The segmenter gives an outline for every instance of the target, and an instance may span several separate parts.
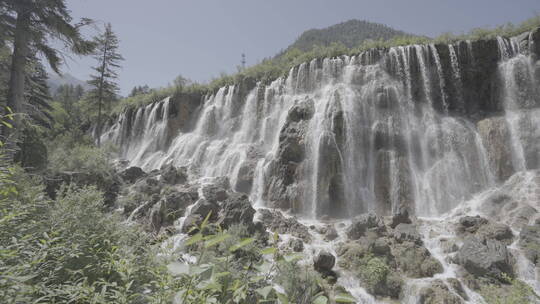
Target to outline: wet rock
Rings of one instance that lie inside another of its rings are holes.
[[[476,276],[487,276],[502,280],[503,280],[504,276],[503,274],[513,277],[513,259],[510,253],[504,244],[499,241],[491,239],[483,239],[473,236],[467,238],[457,254],[457,262],[465,268],[470,273]]]
[[[411,224],[412,222],[411,218],[410,218],[408,209],[406,208],[400,208],[397,213],[395,213],[392,217],[391,224],[390,222],[390,227],[394,229],[394,228],[400,224]]]
[[[197,231],[197,230],[192,229],[198,226],[203,222],[203,218],[200,215],[192,214],[186,217],[181,227],[181,232],[184,233],[192,235],[198,232]]]
[[[120,177],[126,182],[129,183],[133,183],[146,175],[144,171],[141,168],[137,167],[129,167],[120,173]]]
[[[527,257],[530,261],[536,265],[540,265],[540,225],[538,224],[532,226],[526,226],[521,230],[520,235],[519,246],[523,249],[525,257]]]
[[[367,231],[372,231],[381,232],[381,233],[385,231],[385,227],[382,219],[373,213],[363,214],[358,216],[353,219],[351,225],[347,231],[347,235],[350,239],[355,240],[365,235]]]
[[[289,243],[289,247],[295,252],[302,252],[304,249],[304,243],[299,239],[291,239]]]
[[[510,134],[505,117],[491,117],[478,122],[477,127],[487,153],[489,164],[499,181],[503,181],[507,179],[512,175],[514,171],[512,163],[512,157],[510,149],[507,148],[511,146]]]
[[[152,227],[155,231],[159,231],[161,227],[171,226],[175,220],[181,217],[185,213],[185,209],[196,202],[198,198],[198,194],[196,190],[192,188],[187,188],[167,194],[163,198],[153,205],[150,211],[150,220]]]
[[[323,250],[314,258],[314,267],[316,271],[323,273],[327,273],[331,272],[333,267],[334,267],[336,260],[335,256],[328,252]]]
[[[457,241],[454,239],[449,239],[443,238],[441,239],[440,240],[440,244],[442,248],[444,253],[453,253],[458,251],[459,250],[459,246],[457,245]]]
[[[425,248],[413,242],[407,241],[406,241],[392,245],[392,253],[398,265],[399,269],[410,277],[414,278],[431,277],[437,273],[443,273],[443,268],[440,262],[431,256],[431,253]]]
[[[206,218],[209,214],[210,216],[210,221],[214,221],[218,216],[219,211],[220,209],[218,205],[210,202],[205,199],[200,199],[191,209],[190,215],[197,215],[203,218]]]
[[[161,175],[161,181],[167,184],[173,185],[178,184],[182,184],[186,182],[187,180],[187,168],[183,167],[177,168],[170,164],[169,165],[165,165],[160,169]]]
[[[246,161],[240,167],[238,171],[237,179],[235,189],[236,191],[248,194],[250,193],[252,188],[255,171],[256,166],[256,162]]]
[[[466,301],[470,300],[469,299],[469,298],[463,287],[461,283],[458,279],[454,278],[450,278],[446,280],[448,284],[452,289],[455,292],[463,299]]]
[[[386,256],[390,254],[391,250],[389,242],[386,238],[377,238],[374,242],[372,248],[373,253],[377,255]]]
[[[485,225],[484,225],[477,231],[477,235],[483,238],[489,239],[493,239],[501,241],[508,245],[512,242],[513,236],[512,230],[507,225],[499,223],[493,223],[491,222]]]
[[[286,217],[282,215],[279,211],[273,211],[266,209],[259,209],[260,219],[264,225],[270,230],[277,233],[282,234],[290,234],[296,237],[301,239],[305,242],[309,242],[311,240],[311,236],[307,227],[300,223],[293,217]]]
[[[223,228],[225,229],[229,227],[234,224],[244,224],[250,228],[250,229],[254,229],[253,218],[255,213],[255,209],[251,205],[251,203],[247,195],[238,193],[231,193],[227,199],[221,204],[221,209],[217,223]]]
[[[414,244],[422,245],[422,239],[419,233],[418,233],[416,225],[412,224],[407,224],[401,223],[395,227],[393,234],[394,239],[398,242],[401,243],[405,241],[410,241],[416,243]]]
[[[466,232],[470,233],[474,233],[483,225],[487,224],[488,220],[479,216],[467,216],[460,218],[459,222],[458,231],[458,232],[462,233]]]
[[[330,241],[332,241],[339,237],[337,231],[333,225],[332,225],[328,227],[325,233],[325,240]]]
[[[201,190],[203,197],[209,202],[216,204],[223,201],[227,199],[228,195],[227,192],[227,188],[225,188],[218,184],[206,184],[202,185]]]
[[[430,281],[430,285],[419,290],[419,303],[422,304],[460,304],[464,303],[462,299],[450,291],[443,281],[439,280],[435,280],[431,282]]]

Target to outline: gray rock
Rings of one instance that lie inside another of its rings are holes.
[[[505,117],[491,117],[478,122],[477,127],[487,153],[489,164],[499,181],[503,181],[507,179],[512,175],[514,171],[512,163],[512,157],[511,152],[508,148],[511,144],[510,134]]]
[[[184,213],[186,208],[196,202],[198,198],[198,195],[195,189],[186,188],[186,189],[181,190],[170,193],[157,202],[150,210],[150,221],[154,230],[158,232],[161,227],[169,226],[173,224],[175,220],[181,217]]]
[[[420,235],[417,230],[416,225],[412,224],[407,224],[401,223],[395,227],[393,234],[394,239],[398,242],[401,243],[405,241],[410,241],[415,243],[419,245],[422,245],[422,239]]]
[[[520,235],[519,246],[523,249],[525,256],[532,262],[536,265],[540,265],[540,225],[537,224],[533,226],[526,226],[521,230]]]
[[[336,260],[335,256],[328,252],[323,250],[314,258],[314,266],[315,270],[322,273],[326,273],[331,272],[333,267],[334,267]]]
[[[430,285],[422,288],[419,292],[419,304],[460,304],[464,303],[462,299],[450,291],[443,281],[439,280],[435,280],[430,283]]]
[[[373,213],[363,214],[358,216],[353,219],[350,227],[348,228],[347,233],[348,237],[353,240],[359,239],[360,237],[365,236],[366,232],[369,231],[383,232],[385,229],[384,223],[383,223],[382,219]]]
[[[207,201],[215,204],[219,202],[221,202],[227,199],[228,195],[227,193],[227,189],[219,185],[213,184],[206,184],[202,185],[201,190],[203,196]]]
[[[325,235],[325,240],[330,241],[332,241],[339,237],[337,231],[333,225],[329,225],[327,229]]]
[[[389,241],[385,238],[377,238],[373,244],[372,249],[373,253],[377,255],[386,256],[390,254],[391,250],[389,243]]]
[[[466,232],[471,233],[475,233],[482,226],[488,223],[488,220],[479,216],[467,216],[460,218],[459,222],[458,231],[458,232],[462,233]]]
[[[197,202],[191,209],[190,215],[197,215],[203,218],[203,219],[210,215],[210,221],[214,221],[218,216],[219,211],[220,209],[218,205],[214,203],[212,203],[204,199],[201,199],[197,201]]]
[[[431,277],[438,273],[442,273],[444,269],[439,261],[432,257],[430,252],[425,248],[413,242],[407,241],[403,241],[405,242],[393,244],[392,248],[392,254],[394,257],[400,270],[410,277],[414,278]]]
[[[289,243],[289,247],[295,252],[302,252],[304,248],[304,244],[303,244],[302,240],[298,239],[291,239]]]
[[[308,227],[298,222],[295,218],[291,217],[287,217],[283,216],[280,212],[276,211],[272,211],[267,209],[260,209],[259,211],[261,220],[265,227],[274,232],[281,234],[290,234],[296,237],[301,239],[305,242],[309,242],[311,238]]]
[[[187,180],[187,168],[183,167],[179,168],[173,167],[175,166],[168,164],[170,165],[165,165],[160,169],[161,175],[161,181],[167,184],[173,185],[178,184],[182,184],[186,182]]]
[[[513,278],[513,260],[511,255],[504,244],[499,241],[490,239],[484,240],[475,236],[466,238],[463,245],[458,252],[457,257],[457,262],[465,268],[470,273],[476,276],[487,276],[502,280],[503,278],[503,273]]]
[[[390,226],[391,228],[395,228],[398,225],[403,223],[404,224],[411,224],[412,222],[411,218],[410,218],[408,209],[406,208],[400,208],[397,213],[396,213],[392,216],[392,220]]]
[[[509,226],[499,223],[493,223],[491,222],[486,225],[484,225],[477,231],[477,235],[483,238],[499,240],[509,245],[512,241],[513,235],[512,231]]]
[[[193,234],[197,233],[197,230],[193,230],[191,229],[201,224],[203,220],[202,216],[196,215],[188,215],[184,220],[184,221],[181,227],[181,232],[184,233],[193,235]]]
[[[469,300],[469,298],[463,287],[463,286],[459,280],[455,278],[450,278],[446,280],[449,286],[462,298],[467,301]]]
[[[221,209],[217,223],[223,228],[227,228],[234,224],[244,224],[252,229],[254,227],[253,218],[255,213],[255,209],[251,205],[251,203],[247,195],[238,193],[231,193],[227,199],[221,204]]]

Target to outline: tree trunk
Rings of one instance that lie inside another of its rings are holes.
[[[98,114],[97,135],[97,146],[100,147],[101,141],[101,114],[103,98],[103,91],[106,63],[107,50],[108,48],[107,43],[106,41],[104,48],[101,70],[100,80],[98,92]]]
[[[10,77],[7,98],[7,104],[16,115],[13,122],[15,130],[20,124],[20,114],[24,112],[24,107],[25,99],[24,95],[25,89],[25,71],[29,49],[29,45],[30,35],[29,31],[30,23],[30,14],[25,12],[17,14],[16,26],[14,36],[14,46],[10,71]],[[8,145],[8,154],[14,153],[17,132],[6,127],[2,133]]]

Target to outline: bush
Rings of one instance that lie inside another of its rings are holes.
[[[43,194],[43,186],[39,184],[37,179],[25,175],[20,169],[16,169],[13,177],[17,190],[11,194],[2,196],[0,202],[0,271],[3,275],[0,281],[0,297],[7,303],[139,303],[147,297],[143,292],[147,289],[155,289],[153,282],[160,270],[159,265],[154,261],[152,249],[148,244],[145,234],[136,227],[123,225],[118,217],[103,212],[103,195],[93,187],[80,188],[68,187],[63,188],[56,201],[48,201]]]

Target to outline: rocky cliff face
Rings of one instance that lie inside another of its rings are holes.
[[[279,251],[302,252],[336,291],[344,288],[362,303],[388,303],[388,298],[398,299],[403,303],[484,303],[498,297],[525,303],[540,303],[540,250],[540,29],[511,39],[502,38],[445,45],[415,45],[368,51],[356,56],[314,60],[291,69],[288,75],[267,85],[247,80],[234,86],[224,87],[211,96],[182,96],[124,112],[108,126],[101,141],[119,145],[121,156],[134,166],[122,172],[121,179],[128,190],[120,196],[119,203],[130,220],[141,220],[150,230],[161,233],[187,233],[211,211],[210,222],[225,228],[235,223],[244,223],[250,231],[264,236],[267,231],[280,234]]]
[[[372,211],[385,216],[406,207],[412,214],[429,216],[442,214],[478,192],[503,181],[516,172],[540,167],[540,70],[536,61],[540,56],[540,30],[509,39],[502,38],[444,45],[415,45],[368,51],[356,56],[314,60],[291,69],[288,76],[276,80],[267,86],[250,81],[221,89],[212,96],[181,96],[176,100],[168,99],[137,109],[127,110],[109,126],[102,139],[119,145],[122,158],[146,169],[156,169],[167,163],[188,167],[192,176],[207,177],[227,176],[236,190],[246,192],[257,204],[289,210],[311,217],[327,216],[339,218]]]

